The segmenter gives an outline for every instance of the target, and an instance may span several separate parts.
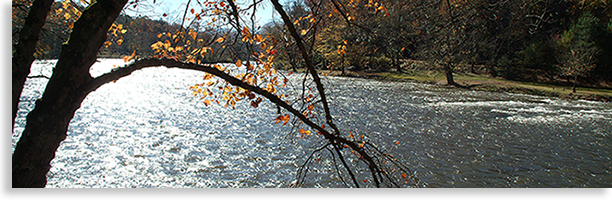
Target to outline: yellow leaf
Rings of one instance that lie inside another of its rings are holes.
[[[208,106],[212,103],[207,99],[206,100],[205,99],[203,103],[207,106]]]
[[[71,15],[69,13],[65,13],[64,16],[66,20],[70,19]]]
[[[239,58],[236,63],[237,68],[238,67],[241,67],[242,66],[242,62]]]
[[[163,44],[162,44],[165,49],[168,49],[171,45],[170,41],[166,40],[165,40]]]
[[[219,43],[226,41],[225,40],[225,38],[223,37],[221,37],[215,40],[215,41]]]
[[[132,54],[129,56],[124,56],[124,58],[123,56],[124,62],[128,62],[132,60],[136,57],[135,53],[135,49]]]
[[[190,31],[189,35],[191,36],[194,41],[197,37],[197,33],[193,31]]]
[[[305,35],[308,31],[309,30],[301,30],[301,35]]]
[[[246,27],[244,27],[242,31],[242,33],[244,36],[244,37],[249,39],[251,38],[251,34],[248,28]]]
[[[261,42],[263,41],[263,37],[261,35],[257,34],[255,34],[254,38],[256,42],[260,43]]]
[[[271,93],[275,93],[276,91],[276,89],[275,89],[273,84],[268,84],[266,90],[267,91]]]
[[[163,47],[163,43],[159,41],[151,45],[151,47],[153,50],[161,48],[162,45]]]
[[[310,135],[311,131],[303,130],[305,129],[301,129],[297,131],[303,135]]]
[[[290,115],[286,114],[285,115],[281,115],[276,118],[275,121],[276,121],[275,124],[280,123],[278,122],[284,121],[283,125],[285,125],[289,122],[290,118]]]
[[[104,42],[105,48],[108,48],[112,43],[113,42],[107,41]]]

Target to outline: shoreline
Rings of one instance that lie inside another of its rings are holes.
[[[344,71],[346,74],[342,75],[340,71],[316,70],[320,75],[327,74],[330,76],[343,77],[351,77],[383,81],[400,82],[414,82],[435,85],[442,87],[452,87],[460,89],[495,92],[504,92],[552,97],[568,100],[584,100],[604,102],[612,102],[612,89],[602,88],[577,87],[576,93],[572,93],[571,86],[558,85],[539,83],[515,81],[483,75],[459,73],[454,73],[455,82],[467,88],[462,88],[446,85],[446,78],[441,72],[433,70],[407,70],[401,73],[395,71],[381,72]],[[298,72],[305,72],[305,68],[297,69]],[[52,61],[52,59],[36,60],[37,61]],[[119,58],[109,58],[113,60]]]
[[[572,93],[571,86],[556,85],[540,83],[536,83],[515,81],[481,75],[455,73],[453,76],[456,82],[461,85],[466,86],[466,88],[456,88],[460,89],[495,92],[504,92],[552,97],[569,100],[584,100],[604,102],[612,102],[612,90],[603,88],[594,88],[576,87],[576,93]],[[446,85],[446,79],[444,75],[436,71],[429,71],[425,70],[399,73],[395,72],[362,72],[348,71],[342,76],[340,71],[334,71],[329,73],[329,70],[318,70],[318,74],[327,73],[331,76],[363,78],[382,81],[401,82],[413,82],[436,85],[443,87],[455,87]]]

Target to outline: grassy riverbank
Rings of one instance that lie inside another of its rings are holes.
[[[514,81],[491,77],[483,75],[465,74],[454,74],[455,82],[468,87],[466,89],[499,92],[506,92],[537,95],[553,97],[558,97],[564,99],[578,99],[598,101],[608,102],[612,101],[612,90],[610,89],[577,87],[576,93],[572,93],[571,86],[556,85],[548,84],[525,82]],[[375,72],[371,73],[363,72],[347,72],[344,76],[356,77],[389,81],[406,81],[440,85],[445,87],[446,81],[445,75],[437,71],[417,71],[400,73],[394,72]],[[340,71],[334,71],[331,75],[336,76],[340,76]],[[321,70],[320,73],[330,73],[326,70]]]

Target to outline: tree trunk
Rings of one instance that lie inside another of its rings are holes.
[[[572,88],[572,93],[576,93],[576,89],[577,75],[574,75],[573,87]]]
[[[98,51],[106,39],[106,33],[128,0],[101,0],[97,2],[93,1],[76,22],[69,39],[63,46],[58,62],[48,83],[42,98],[37,101],[35,108],[27,115],[27,123],[20,139],[15,148],[12,159],[12,187],[44,187],[47,181],[46,175],[50,169],[50,162],[55,156],[55,152],[65,138],[69,123],[85,97],[93,90],[92,83],[93,79],[89,74],[89,69],[96,60]]]
[[[444,69],[447,81],[447,85],[451,85],[456,86],[459,85],[454,81],[452,71],[451,65],[452,64],[448,63],[444,65]]]
[[[13,127],[18,109],[19,99],[26,79],[30,72],[30,67],[34,59],[34,54],[37,42],[38,41],[40,32],[45,23],[45,20],[48,13],[54,0],[35,0],[30,8],[23,27],[19,33],[19,39],[15,48],[15,52],[12,58],[12,125]]]
[[[393,64],[396,68],[397,73],[402,73],[402,70],[401,65],[399,61],[399,57],[398,59],[396,55],[393,59]]]

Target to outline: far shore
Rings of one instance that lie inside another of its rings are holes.
[[[572,87],[570,86],[515,81],[483,75],[456,73],[453,75],[455,81],[461,85],[466,86],[466,88],[457,88],[462,89],[497,92],[505,92],[545,96],[550,97],[557,97],[562,99],[583,100],[610,102],[612,101],[612,89],[606,88],[599,88],[577,87],[576,93],[572,93]],[[331,76],[337,76],[354,77],[379,80],[384,81],[409,82],[414,82],[439,85],[442,87],[453,87],[446,85],[446,77],[440,71],[431,71],[427,70],[404,72],[400,73],[396,72],[366,72],[346,71],[343,76],[339,70],[330,72],[329,70],[318,70],[319,74],[327,74]],[[297,71],[304,71],[303,69]]]
[[[464,73],[454,73],[454,81],[466,87],[457,89],[464,89],[497,92],[505,92],[545,96],[550,97],[557,97],[562,99],[583,100],[606,102],[612,102],[612,88],[603,88],[577,87],[576,93],[572,93],[572,86],[527,82],[515,81],[483,75]],[[404,82],[414,82],[438,85],[442,87],[453,87],[446,85],[446,78],[441,72],[433,70],[407,70],[401,73],[395,71],[381,72],[346,71],[342,75],[340,70],[333,70],[330,74],[330,70],[317,70],[319,74],[323,75],[336,76],[353,77],[385,81]],[[304,72],[305,68],[300,68],[297,72]],[[108,59],[119,59],[117,58],[105,58]]]

